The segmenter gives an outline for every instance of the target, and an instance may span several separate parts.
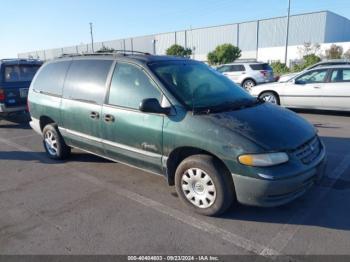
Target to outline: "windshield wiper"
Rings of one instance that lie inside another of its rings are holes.
[[[194,114],[207,114],[223,112],[228,111],[238,110],[246,108],[255,106],[266,102],[262,99],[258,98],[254,100],[249,100],[243,99],[245,100],[231,101],[227,101],[218,105],[209,107],[197,108],[196,107],[193,111]]]

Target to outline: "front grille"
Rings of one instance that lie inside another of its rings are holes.
[[[317,136],[300,146],[292,152],[293,154],[305,164],[308,164],[314,161],[320,154],[322,149],[322,145],[318,137]]]

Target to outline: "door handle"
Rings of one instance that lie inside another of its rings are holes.
[[[314,86],[315,89],[321,89],[321,87],[319,86]]]
[[[99,119],[99,113],[97,112],[92,111],[91,113],[90,111],[90,118],[95,119]]]
[[[110,123],[115,121],[115,119],[113,115],[106,114],[104,117],[104,121],[108,123]]]

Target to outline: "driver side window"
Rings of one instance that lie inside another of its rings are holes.
[[[314,70],[310,72],[308,72],[302,75],[296,79],[296,83],[303,84],[316,83],[320,83],[325,82],[328,71],[327,69],[321,69],[319,70]]]
[[[144,99],[151,98],[155,98],[159,101],[161,101],[161,92],[157,88],[155,84],[142,69],[134,65],[126,63],[121,63],[117,65],[112,80],[108,100],[108,104],[123,107],[135,109],[139,109],[140,102]]]

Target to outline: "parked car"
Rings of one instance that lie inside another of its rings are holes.
[[[254,86],[259,84],[273,82],[275,81],[273,71],[269,64],[265,63],[255,62],[239,62],[235,63],[227,64],[217,67],[217,70],[222,73],[234,82],[240,85],[247,90],[248,90]]]
[[[326,66],[345,65],[350,65],[350,60],[338,59],[332,59],[334,60],[329,60],[320,62],[313,65],[302,71],[305,72],[310,70]],[[290,80],[299,74],[301,73],[299,72],[295,73],[291,73],[280,76],[278,82],[286,82]]]
[[[19,112],[25,111],[27,103],[28,90],[31,82],[35,74],[39,68],[42,64],[42,62],[37,60],[25,59],[2,59],[0,62],[0,116],[5,115],[10,113]]]
[[[254,96],[269,102],[287,107],[296,108],[314,109],[333,110],[350,111],[350,66],[326,66],[314,69],[301,73],[293,78],[289,81],[284,83],[279,83],[269,84],[252,88],[250,93]]]
[[[48,156],[53,159],[63,159],[68,157],[72,147],[147,171],[165,176],[169,184],[175,186],[181,200],[196,212],[207,215],[217,215],[227,210],[235,199],[244,204],[260,206],[271,206],[282,205],[299,197],[323,174],[325,158],[325,148],[312,125],[292,112],[272,104],[259,101],[218,72],[203,63],[181,58],[145,55],[124,55],[85,56],[59,59],[45,64],[33,80],[29,93],[29,107],[32,119],[30,126],[43,137],[43,144]]]

